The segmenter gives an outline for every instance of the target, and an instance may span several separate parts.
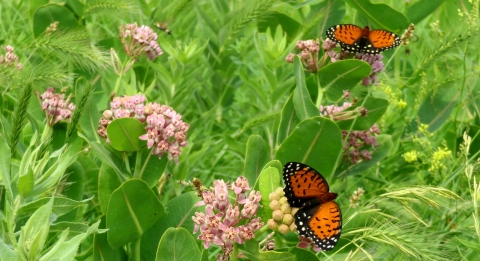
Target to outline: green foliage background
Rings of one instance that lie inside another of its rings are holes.
[[[303,73],[301,68],[285,62],[285,56],[294,51],[297,40],[325,38],[324,30],[336,24],[348,23],[388,30],[401,35],[411,22],[415,24],[414,34],[407,45],[384,53],[385,70],[380,75],[380,86],[366,87],[358,84],[358,75],[348,75],[342,84],[351,85],[352,97],[376,99],[372,106],[382,112],[374,120],[381,130],[380,145],[371,163],[363,162],[353,166],[320,164],[312,154],[308,160],[326,176],[331,190],[340,194],[337,200],[342,209],[344,224],[341,240],[333,252],[316,254],[319,258],[390,260],[475,260],[480,254],[480,228],[477,202],[480,197],[479,185],[477,181],[479,147],[479,72],[478,21],[479,1],[455,0],[370,1],[364,0],[258,1],[186,1],[69,0],[65,1],[14,0],[0,2],[0,46],[12,45],[23,66],[22,70],[0,67],[2,160],[1,193],[1,223],[0,260],[8,260],[12,245],[9,227],[18,232],[34,220],[45,227],[46,247],[36,255],[17,260],[36,260],[47,253],[67,227],[82,243],[79,248],[71,247],[76,260],[101,260],[93,246],[96,241],[107,247],[105,215],[108,211],[108,199],[120,185],[115,173],[122,172],[121,155],[104,148],[104,142],[96,133],[101,113],[109,107],[110,96],[118,80],[121,87],[118,95],[144,93],[149,101],[169,105],[182,115],[182,120],[191,125],[188,135],[188,144],[177,164],[169,162],[164,172],[172,175],[160,195],[154,186],[161,173],[149,173],[148,186],[154,190],[144,197],[159,197],[166,210],[160,210],[150,229],[142,232],[142,245],[104,250],[104,260],[126,260],[127,256],[139,255],[142,260],[158,260],[157,247],[163,234],[185,236],[182,226],[192,233],[194,205],[197,199],[190,188],[173,181],[188,181],[197,176],[208,187],[218,178],[233,182],[240,174],[249,177],[252,187],[266,164],[271,160],[290,161],[296,156],[289,154],[296,141],[287,137],[295,130],[285,128],[282,111],[302,103],[291,94],[299,90],[299,76],[304,76],[305,98],[314,106],[320,94],[316,83],[329,82],[336,69],[324,67],[318,74]],[[152,61],[143,56],[121,79],[112,71],[109,52],[112,47],[122,60],[126,58],[118,34],[119,24],[136,23],[153,27],[159,21],[166,23],[171,35],[158,30],[158,41],[165,54]],[[45,117],[33,91],[43,93],[48,86],[73,93],[77,109],[70,124],[56,124],[50,140],[44,140]],[[301,257],[300,250],[292,248],[297,242],[294,234],[279,235],[274,236],[279,249]],[[296,112],[292,127],[304,120],[295,131],[310,130],[314,114]],[[358,208],[349,208],[349,198],[361,186],[366,192]],[[39,181],[35,164],[40,164],[60,169]],[[337,89],[323,96],[322,104],[327,105],[337,102],[341,92]],[[49,37],[44,30],[54,21],[59,21],[58,31]],[[203,260],[211,260],[219,250],[210,248],[202,254]],[[173,200],[179,200],[191,209],[174,210]],[[15,205],[10,195],[22,195],[22,204]],[[135,179],[121,186],[147,186]],[[51,227],[46,217],[53,213],[59,217]],[[106,165],[105,161],[120,162],[118,170]],[[417,161],[407,161],[406,153],[416,153]],[[264,258],[256,249],[248,258]],[[244,249],[258,248],[257,244],[249,242]],[[163,160],[156,168],[162,171],[167,163]],[[19,240],[34,232],[25,230]],[[63,155],[54,152],[69,147]],[[25,162],[29,155],[36,158],[31,162]],[[53,195],[66,201],[50,200]],[[21,178],[26,187],[17,187]],[[333,145],[321,143],[328,150]],[[197,240],[201,252],[204,246]]]

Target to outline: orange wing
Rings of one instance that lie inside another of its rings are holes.
[[[391,32],[384,30],[373,30],[369,32],[368,38],[371,42],[373,44],[374,48],[376,48],[384,50],[393,48],[399,46],[401,42],[401,38],[397,35]]]
[[[337,243],[341,233],[342,225],[341,211],[337,203],[333,201],[330,201],[311,208],[301,208],[295,215],[295,222],[299,235],[310,238],[314,243],[325,251],[331,251]]]
[[[285,184],[284,192],[291,207],[302,207],[307,202],[314,200],[316,200],[323,195],[329,193],[329,187],[324,177],[314,169],[304,164],[295,162],[289,162],[284,166],[283,173],[283,177]]]
[[[355,42],[362,37],[362,28],[358,26],[351,24],[340,24],[342,25],[337,25],[329,28],[326,32],[327,37],[336,42],[345,45],[354,45]]]

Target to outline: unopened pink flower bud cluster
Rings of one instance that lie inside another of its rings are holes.
[[[377,138],[373,135],[377,135],[381,132],[375,123],[369,130],[363,131],[352,131],[348,137],[348,140],[346,137],[349,131],[342,130],[342,136],[344,140],[344,149],[343,159],[346,161],[350,161],[350,163],[355,164],[361,159],[368,161],[372,159],[372,155],[368,149],[378,145]]]
[[[162,157],[166,152],[169,160],[174,159],[178,164],[178,158],[181,154],[180,148],[188,146],[186,135],[190,125],[181,120],[182,116],[168,106],[155,103],[151,103],[145,104],[147,98],[142,94],[131,96],[116,97],[110,104],[111,110],[104,111],[103,116],[99,121],[98,134],[109,142],[106,131],[108,124],[113,120],[121,118],[129,117],[138,119],[141,123],[146,123],[146,133],[138,138],[147,141],[147,146],[150,150],[153,147],[152,154]]]
[[[253,238],[256,231],[261,228],[264,224],[259,217],[255,218],[261,199],[260,192],[252,190],[249,186],[247,178],[240,176],[234,183],[229,186],[222,180],[214,180],[214,191],[203,191],[203,200],[196,204],[197,206],[206,205],[205,209],[205,213],[197,212],[192,218],[195,224],[194,233],[200,232],[199,239],[203,241],[206,250],[212,243],[221,247],[223,251],[217,256],[217,260],[229,260],[233,250],[234,243],[243,244],[244,242]],[[233,205],[228,198],[228,191],[231,190],[235,196],[235,202]],[[251,190],[249,194],[246,193]]]
[[[1,55],[0,56],[0,64],[4,64],[8,66],[15,66],[16,69],[20,70],[23,66],[22,64],[18,62],[18,56],[14,54],[14,47],[8,45],[4,48],[6,52],[5,56]]]
[[[72,95],[70,94],[65,101],[65,95],[62,93],[55,93],[55,88],[47,88],[47,90],[42,94],[40,96],[42,104],[42,110],[46,113],[47,117],[47,122],[51,125],[55,124],[61,120],[65,120],[69,121],[76,106],[72,103],[70,101]]]
[[[315,40],[301,40],[297,42],[296,47],[300,52],[298,56],[307,71],[314,73],[318,71],[319,67],[318,60],[318,53],[320,49],[319,42]],[[287,63],[292,63],[294,58],[295,54],[289,54],[286,58]]]
[[[158,56],[164,54],[157,42],[158,35],[149,27],[144,25],[138,27],[137,22],[132,24],[122,25],[120,27],[119,39],[120,38],[124,47],[126,54],[135,59],[145,52],[150,60],[154,60]]]

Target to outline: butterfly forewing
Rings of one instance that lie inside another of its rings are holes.
[[[328,251],[334,248],[338,241],[341,233],[342,225],[341,212],[337,203],[333,201],[331,201],[309,208],[301,208],[295,215],[295,223],[299,234],[310,239],[323,250]]]
[[[307,202],[324,194],[329,192],[329,187],[324,177],[314,169],[304,164],[295,162],[290,162],[284,165],[283,176],[285,184],[286,185],[284,191],[291,207],[302,207]]]
[[[369,39],[372,43],[374,47],[383,50],[385,50],[393,48],[399,46],[401,42],[401,38],[395,34],[385,30],[371,30],[368,36]]]
[[[327,37],[336,42],[341,43],[339,44],[353,45],[362,35],[362,30],[363,29],[358,26],[350,24],[341,24],[343,25],[338,25],[331,27],[327,30]]]

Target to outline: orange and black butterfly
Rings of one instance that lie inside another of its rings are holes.
[[[340,207],[334,200],[338,194],[329,192],[329,187],[324,177],[314,169],[304,164],[295,162],[287,162],[283,169],[283,177],[285,184],[284,190],[287,200],[291,207],[300,207],[294,216],[296,227],[299,235],[310,238],[316,245],[326,251],[332,250],[339,240],[342,228],[342,219]]]
[[[341,24],[329,28],[326,32],[327,37],[333,41],[340,44],[342,49],[349,52],[356,52],[370,54],[378,54],[386,50],[394,48],[401,44],[401,38],[397,35],[391,32],[384,30],[370,30],[368,26],[362,29],[361,27],[351,24]]]

